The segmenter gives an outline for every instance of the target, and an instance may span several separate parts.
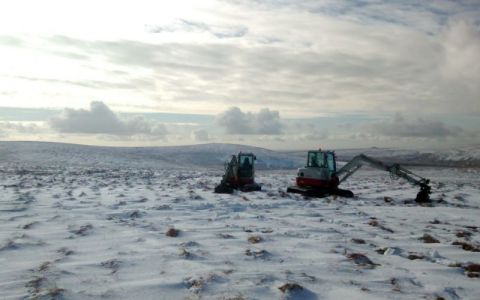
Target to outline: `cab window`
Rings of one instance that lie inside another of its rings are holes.
[[[243,168],[251,168],[253,164],[253,160],[251,156],[240,156],[240,166]]]
[[[324,153],[314,152],[309,152],[308,155],[308,159],[307,166],[310,167],[325,167],[325,162]]]
[[[333,153],[328,153],[327,156],[327,165],[330,172],[336,172],[335,158]]]

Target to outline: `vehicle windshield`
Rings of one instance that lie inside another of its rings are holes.
[[[335,159],[334,153],[330,152],[323,152],[313,151],[308,153],[308,157],[307,166],[308,167],[327,168],[331,173],[336,172],[336,168]]]
[[[251,168],[253,165],[253,157],[251,156],[240,156],[239,161],[240,167],[243,168]]]
[[[322,152],[309,152],[308,155],[308,159],[307,166],[310,167],[320,167],[322,168],[326,166],[325,159],[325,154]]]

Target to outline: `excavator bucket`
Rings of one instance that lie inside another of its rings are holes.
[[[421,186],[420,190],[417,195],[415,201],[418,203],[425,203],[430,202],[431,187],[428,185],[429,181],[427,179],[426,183],[422,183]]]

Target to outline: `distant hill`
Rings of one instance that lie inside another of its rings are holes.
[[[342,150],[338,151],[339,159],[347,161],[357,154],[362,153],[379,159],[386,162],[396,162],[401,164],[410,165],[438,166],[453,167],[480,167],[480,145],[474,145],[455,149],[437,150],[412,150],[380,148]]]
[[[256,164],[258,169],[289,169],[299,167],[301,163],[289,157],[288,154],[250,146],[230,144],[208,144],[184,146],[162,147],[105,147],[43,142],[0,142],[0,163],[8,163],[23,164],[33,166],[63,166],[68,167],[83,166],[114,167],[169,168],[187,168],[191,166],[202,167],[223,168],[224,162],[239,151],[256,153],[257,158]]]
[[[350,160],[355,156],[361,153],[388,163],[398,163],[406,165],[432,166],[455,167],[480,167],[480,145],[472,145],[456,149],[436,150],[416,150],[385,148],[379,148],[375,147],[369,148],[345,149],[336,150],[337,160],[340,161],[346,162]],[[305,151],[297,151],[289,153],[291,158],[297,157],[297,161],[301,157],[305,157]]]
[[[0,142],[0,165],[9,164],[35,166],[92,167],[126,168],[130,167],[151,168],[187,168],[191,167],[222,168],[224,162],[239,151],[256,153],[257,158],[257,169],[291,169],[303,166],[306,160],[306,151],[282,152],[256,147],[231,144],[207,144],[184,146],[160,147],[105,147],[43,142]],[[336,151],[338,161],[348,161],[356,155],[362,153],[387,162],[396,162],[407,165],[441,166],[460,167],[480,167],[480,145],[457,149],[437,151],[421,150],[409,150],[382,148],[350,149]]]

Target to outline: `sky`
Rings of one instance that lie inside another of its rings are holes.
[[[321,147],[330,149],[370,147],[429,148],[480,145],[480,1],[386,1],[376,0],[354,1],[273,0],[79,1],[17,1],[4,2],[0,11],[0,140],[31,140],[115,146],[163,146],[205,143],[238,143],[282,150],[295,150]]]

